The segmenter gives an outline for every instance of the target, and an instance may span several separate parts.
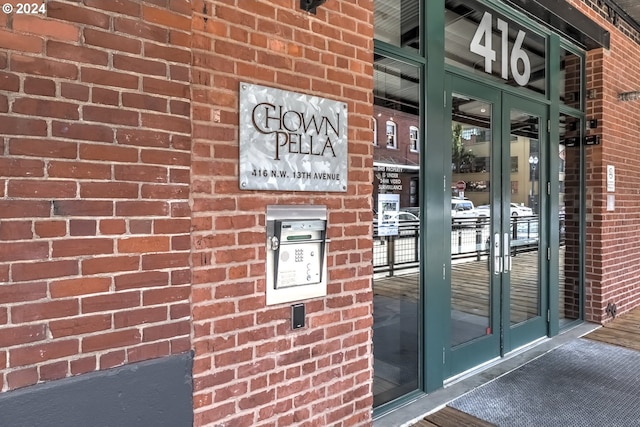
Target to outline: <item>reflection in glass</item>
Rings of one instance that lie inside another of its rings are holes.
[[[373,145],[376,146],[378,145],[378,134],[377,130],[378,126],[377,120],[374,116],[372,123],[373,127]]]
[[[419,146],[419,129],[415,126],[410,126],[410,133],[409,137],[410,141],[410,149],[413,151],[417,151]]]
[[[523,190],[527,193],[526,199],[522,193],[511,194],[510,212],[511,256],[510,283],[510,313],[511,325],[517,324],[540,315],[539,256],[539,223],[538,219],[540,202],[540,178],[541,162],[539,140],[539,117],[514,109],[510,112],[511,122],[511,153],[517,155],[522,165],[518,174],[519,181],[527,184]]]
[[[412,134],[419,141],[420,112],[419,97],[421,88],[418,67],[377,55],[374,66],[374,115],[381,125],[374,129],[381,144],[374,146],[374,261],[374,324],[373,328],[374,362],[374,405],[378,406],[419,388],[419,358],[421,298],[419,288],[419,244],[420,222],[418,180],[420,169],[419,147],[412,146]],[[415,134],[409,129],[416,129]]]
[[[546,73],[545,69],[546,47],[545,38],[529,29],[523,27],[474,0],[445,0],[445,60],[448,65],[469,70],[500,83],[525,88],[540,94],[546,94]],[[477,46],[473,47],[475,39]]]
[[[581,317],[580,312],[580,244],[579,221],[580,191],[580,151],[578,143],[580,136],[580,119],[570,116],[561,113],[560,120],[559,171],[557,171],[559,178],[559,213],[558,217],[559,225],[559,318],[561,327]]]
[[[397,137],[397,128],[396,124],[392,121],[387,121],[386,124],[386,134],[387,148],[397,148],[397,141],[396,143]]]
[[[452,183],[451,214],[452,227],[451,236],[451,255],[452,259],[451,276],[451,346],[453,347],[492,333],[490,326],[490,280],[488,268],[489,210],[479,209],[476,213],[474,206],[488,208],[490,200],[489,184],[490,180],[491,138],[491,104],[461,95],[453,94],[451,154]]]
[[[420,0],[374,0],[374,37],[378,40],[413,51],[420,51]]]
[[[581,89],[582,85],[581,78],[581,72],[582,62],[581,57],[571,52],[561,48],[559,88],[560,100],[566,105],[577,109],[581,109]]]

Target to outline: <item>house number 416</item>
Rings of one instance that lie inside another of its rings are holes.
[[[517,35],[511,51],[510,56],[508,51],[509,39],[509,30],[508,23],[499,18],[497,20],[497,28],[501,35],[501,77],[505,80],[509,78],[508,73],[509,64],[514,79],[519,85],[524,86],[528,84],[531,74],[531,67],[530,60],[526,52],[521,48],[526,35],[524,31],[520,30]],[[484,57],[485,61],[485,72],[491,74],[492,72],[492,62],[496,60],[496,51],[492,49],[492,16],[489,12],[485,12],[483,17],[478,26],[470,45],[470,51]],[[522,72],[519,68],[519,62],[522,62]]]

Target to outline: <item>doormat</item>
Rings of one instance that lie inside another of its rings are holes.
[[[554,350],[478,388],[451,402],[449,406],[503,427],[590,427],[594,426],[623,427],[640,426],[640,352],[625,348],[584,339],[577,339]]]

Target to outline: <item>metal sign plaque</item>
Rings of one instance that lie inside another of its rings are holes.
[[[251,190],[329,191],[344,192],[347,188],[347,107],[345,103],[318,97],[246,83],[240,83],[240,105],[239,132],[240,164],[240,189]]]

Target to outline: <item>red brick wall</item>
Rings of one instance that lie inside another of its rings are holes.
[[[370,424],[372,400],[372,292],[371,288],[372,226],[372,39],[373,1],[328,0],[314,15],[299,10],[299,0],[225,2],[200,0],[193,1],[193,148],[192,152],[193,266],[194,387],[195,425],[262,426],[349,426]],[[349,180],[347,193],[312,193],[240,191],[238,181],[238,97],[240,80],[344,101],[348,104]],[[290,303],[265,307],[265,211],[268,204],[322,204],[328,207],[329,267],[328,296],[306,301],[306,328],[291,331]]]
[[[613,20],[605,10],[589,9],[585,3],[575,0],[571,2],[611,33],[611,50],[600,49],[590,52],[587,59],[587,89],[596,89],[596,97],[587,101],[587,118],[598,119],[599,127],[589,133],[601,136],[601,145],[588,147],[586,162],[587,207],[586,272],[586,319],[597,322],[605,322],[611,318],[605,311],[608,303],[617,304],[618,315],[640,305],[638,265],[640,265],[640,247],[637,242],[640,238],[640,198],[638,194],[638,177],[640,173],[640,146],[637,139],[640,134],[640,101],[621,102],[618,98],[618,93],[640,90],[640,46],[622,32],[629,34],[629,27],[620,19],[615,26]],[[606,177],[607,164],[615,166],[615,193],[607,192]],[[615,194],[615,211],[607,211],[607,194]]]
[[[191,137],[189,80],[190,76],[191,10],[189,0],[119,1],[87,0],[83,1],[46,1],[47,15],[0,14],[0,390],[5,391],[41,382],[190,350],[190,236],[189,186]]]

